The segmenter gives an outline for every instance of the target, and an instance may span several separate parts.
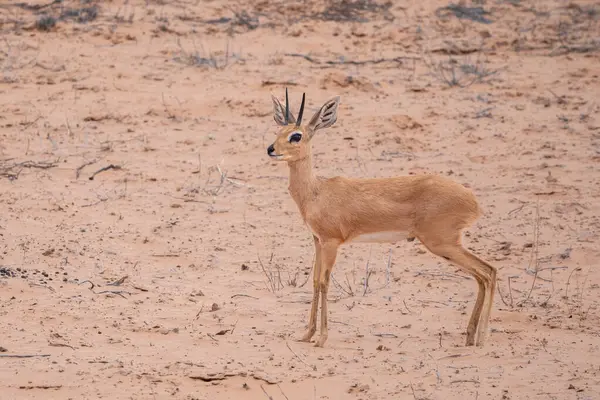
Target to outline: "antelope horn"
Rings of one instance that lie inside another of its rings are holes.
[[[298,116],[296,124],[296,127],[299,127],[301,124],[302,119],[303,115],[304,108],[305,102],[305,93],[303,93],[302,100]]]
[[[288,94],[288,90],[286,87],[286,102],[285,119],[285,123],[288,124],[289,124],[289,105]]]

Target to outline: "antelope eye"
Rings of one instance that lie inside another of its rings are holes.
[[[302,138],[302,134],[300,133],[295,133],[291,135],[290,134],[289,141],[291,143],[295,143],[299,142]]]

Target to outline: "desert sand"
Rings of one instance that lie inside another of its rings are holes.
[[[9,1],[0,6],[0,399],[267,399],[282,400],[345,399],[600,399],[600,200],[600,3],[590,1],[483,0],[456,4],[440,0],[377,2],[369,0],[213,1]],[[283,101],[286,86],[296,114],[303,91],[307,95],[306,115],[312,115],[329,97],[341,96],[338,122],[313,138],[314,168],[322,176],[378,177],[428,173],[443,174],[473,189],[485,213],[465,235],[465,246],[498,268],[498,286],[486,346],[464,347],[466,326],[478,290],[475,281],[444,260],[428,253],[419,241],[390,244],[349,244],[339,254],[329,295],[330,336],[324,348],[297,342],[306,329],[312,290],[312,238],[287,191],[287,165],[270,160],[265,152],[277,131],[272,112],[271,93]]]

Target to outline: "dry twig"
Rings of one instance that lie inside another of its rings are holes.
[[[26,358],[45,357],[49,357],[52,355],[48,354],[29,354],[25,355],[11,354],[0,354],[0,357],[5,358]]]
[[[305,365],[315,371],[317,370],[317,367],[315,365],[311,365],[309,364],[300,357],[291,347],[289,343],[289,342],[286,341],[286,344],[288,348],[296,358],[300,361]]]
[[[17,179],[22,171],[27,168],[32,169],[49,169],[58,166],[58,160],[51,162],[41,161],[43,162],[25,161],[16,163],[8,164],[0,160],[0,177],[5,177],[12,181]]]
[[[95,160],[94,158],[93,160],[85,162],[76,169],[76,179],[78,179],[80,175],[82,170],[87,166],[88,166],[97,162],[96,158]]]
[[[102,168],[101,168],[92,174],[88,179],[90,180],[94,180],[95,176],[100,173],[111,169],[118,170],[122,169],[123,168],[119,165],[111,164],[107,166]]]
[[[537,279],[539,271],[539,231],[540,220],[539,209],[539,199],[536,206],[536,211],[534,223],[534,241],[531,252],[529,264],[525,271],[530,271],[532,263],[534,263],[534,276],[531,287],[525,299],[516,305],[521,306],[529,300],[534,289]]]
[[[375,65],[385,63],[390,63],[403,64],[407,60],[416,60],[421,59],[418,57],[404,57],[384,58],[364,60],[359,61],[355,60],[347,60],[342,57],[338,60],[328,60],[322,61],[315,58],[311,56],[305,54],[295,53],[286,53],[285,56],[292,57],[301,58],[311,63],[319,65],[326,68],[335,66],[344,65]]]

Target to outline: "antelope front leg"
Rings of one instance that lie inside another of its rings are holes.
[[[316,319],[318,310],[319,300],[319,282],[321,270],[321,247],[318,238],[313,235],[315,250],[315,260],[313,268],[313,296],[311,309],[310,314],[308,329],[306,333],[299,341],[304,342],[309,342],[314,335],[316,331]]]
[[[335,263],[339,243],[335,242],[327,242],[321,244],[321,268],[319,282],[319,287],[321,295],[321,319],[320,336],[315,345],[317,347],[323,347],[328,337],[328,320],[327,301],[328,287],[329,285],[331,272]]]

